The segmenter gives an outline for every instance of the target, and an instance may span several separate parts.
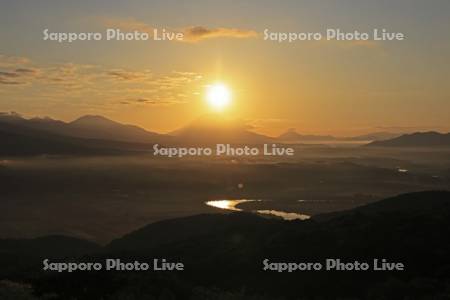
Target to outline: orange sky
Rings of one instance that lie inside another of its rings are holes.
[[[410,9],[406,13],[401,3],[377,4],[367,1],[351,2],[338,6],[332,1],[316,4],[307,1],[279,4],[264,4],[254,1],[242,3],[238,9],[226,3],[199,2],[187,7],[156,1],[151,3],[136,0],[127,6],[118,2],[82,2],[57,6],[31,3],[26,7],[10,2],[0,15],[4,26],[0,27],[0,111],[16,111],[27,116],[47,116],[68,121],[85,114],[99,114],[121,122],[136,124],[152,131],[167,132],[174,130],[211,111],[205,100],[206,85],[219,81],[229,85],[233,98],[232,105],[223,112],[226,116],[244,120],[257,131],[275,136],[288,128],[296,128],[299,132],[342,135],[380,131],[449,130],[450,94],[449,77],[450,41],[441,37],[448,35],[450,5],[444,1],[437,1],[423,10],[424,3],[408,3]],[[408,38],[404,41],[356,43],[332,41],[281,43],[263,40],[263,32],[267,27],[274,31],[322,31],[329,26],[369,31],[382,25],[393,31],[403,32]],[[68,43],[42,40],[42,30],[46,28],[56,32],[102,32],[109,27],[150,32],[156,27],[185,33],[186,41],[91,41]],[[428,22],[426,14],[433,10],[433,22]],[[217,11],[213,18],[210,11]]]

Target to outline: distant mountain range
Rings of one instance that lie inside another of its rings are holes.
[[[368,144],[367,146],[390,147],[446,147],[450,146],[450,133],[440,133],[430,131],[432,132],[417,132],[415,133],[402,135],[396,138],[391,139],[383,141],[375,141]]]
[[[4,113],[0,115],[0,122],[16,125],[33,129],[66,136],[90,139],[108,140],[117,141],[139,143],[151,143],[167,139],[167,136],[161,135],[153,132],[147,131],[137,126],[131,125],[127,125],[116,122],[101,116],[91,115],[83,116],[71,122],[67,123],[49,118],[38,118],[26,119],[17,114],[6,114]]]
[[[358,141],[377,141],[386,140],[390,139],[395,138],[401,135],[401,133],[381,132],[376,132],[372,133],[351,137],[343,137],[339,138],[339,140]]]
[[[291,128],[277,137],[277,140],[284,142],[293,142],[291,143],[300,142],[312,142],[329,141],[333,141],[337,139],[333,136],[329,135],[304,135],[297,133],[295,129]]]
[[[113,154],[124,154],[139,151],[149,151],[149,145],[140,143],[124,142],[112,139],[104,139],[101,134],[96,135],[91,133],[103,130],[93,125],[90,136],[88,127],[85,127],[86,137],[77,137],[78,135],[83,136],[80,132],[71,129],[71,126],[66,123],[49,119],[24,119],[19,116],[9,115],[0,115],[0,138],[1,142],[0,155],[10,156],[33,155],[90,155]]]
[[[398,133],[380,132],[376,132],[368,134],[349,137],[337,137],[330,135],[305,135],[297,133],[295,129],[291,128],[282,134],[277,137],[277,140],[282,142],[293,143],[316,142],[321,142],[344,141],[374,141],[385,140],[397,137],[402,134]]]
[[[352,141],[374,141],[368,146],[449,146],[449,134],[441,134],[436,132],[418,133],[399,136],[399,134],[383,132],[351,137],[336,137],[329,135],[302,135],[291,129],[277,137],[271,137],[253,132],[245,123],[238,120],[228,119],[215,115],[207,115],[197,119],[186,126],[168,134],[160,134],[146,130],[134,125],[128,125],[113,121],[101,116],[89,115],[83,116],[71,122],[65,122],[48,118],[35,118],[27,119],[15,113],[0,113],[0,137],[2,144],[0,155],[69,154],[87,154],[120,153],[131,151],[149,151],[151,144],[157,143],[165,145],[196,145],[221,143],[240,144],[285,143],[316,143]]]

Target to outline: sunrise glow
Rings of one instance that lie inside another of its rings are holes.
[[[211,85],[207,87],[206,98],[208,105],[213,109],[217,111],[221,111],[223,110],[230,105],[231,101],[231,94],[230,90],[225,84],[221,83],[217,83]]]

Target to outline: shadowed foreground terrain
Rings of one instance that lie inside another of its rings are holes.
[[[450,185],[449,151],[428,149],[376,149],[372,147],[353,147],[297,146],[296,156],[290,159],[236,158],[230,157],[210,159],[165,159],[149,155],[81,157],[77,156],[45,156],[25,158],[0,158],[0,186],[2,194],[0,205],[0,238],[30,238],[49,235],[66,235],[105,244],[120,236],[156,221],[206,213],[214,213],[223,211],[206,205],[206,201],[226,199],[261,199],[265,201],[243,203],[238,207],[246,211],[261,210],[275,210],[313,215],[348,209],[403,193],[427,190],[447,190]]]
[[[0,282],[0,298],[7,299],[7,295],[25,295],[23,299],[45,298],[58,299],[339,299],[447,299],[450,294],[450,239],[450,192],[437,191],[405,194],[343,212],[318,216],[308,221],[287,221],[263,218],[249,213],[207,214],[162,221],[151,224],[115,240],[103,247],[85,241],[58,236],[28,240],[0,240],[2,265],[0,278],[9,280]],[[182,261],[185,266],[185,271],[171,272],[140,271],[134,272],[105,271],[62,273],[41,271],[42,258],[87,261],[102,261],[106,258],[120,258],[124,261],[149,261],[155,258],[165,258],[169,261]],[[343,261],[371,262],[375,258],[404,263],[405,271],[301,271],[289,272],[263,271],[263,260],[268,259],[272,262],[323,262],[328,258],[339,258]]]

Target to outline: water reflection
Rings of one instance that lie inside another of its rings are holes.
[[[242,211],[242,209],[235,207],[242,203],[248,202],[261,201],[262,200],[244,199],[238,200],[219,200],[207,201],[206,204],[210,206],[226,210],[237,211]],[[310,216],[303,214],[273,210],[258,210],[253,211],[260,214],[271,215],[282,218],[285,220],[305,220],[310,218]]]
[[[207,205],[222,209],[229,210],[237,211],[241,211],[243,210],[236,207],[236,206],[241,203],[257,201],[258,200],[254,200],[243,199],[239,200],[218,200],[210,201],[206,202]]]
[[[310,216],[309,215],[294,213],[285,212],[281,211],[273,210],[257,210],[258,213],[263,214],[268,214],[283,218],[285,220],[305,220],[310,218]]]

